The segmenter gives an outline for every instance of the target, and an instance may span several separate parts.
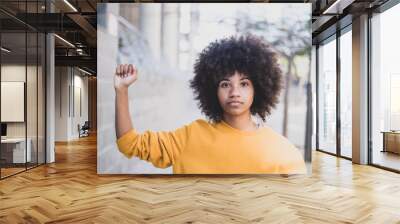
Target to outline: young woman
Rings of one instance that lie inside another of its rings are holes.
[[[120,151],[129,158],[135,156],[150,162],[155,166],[161,168],[173,166],[173,173],[200,174],[236,174],[243,173],[252,174],[256,173],[265,174],[302,174],[306,172],[304,160],[299,150],[285,138],[268,127],[261,127],[252,120],[252,115],[258,116],[264,121],[276,104],[281,90],[281,72],[275,55],[267,45],[261,39],[250,35],[240,37],[232,37],[219,40],[212,43],[201,52],[194,66],[195,75],[190,84],[199,103],[199,107],[208,119],[208,121],[200,119],[173,131],[165,132],[157,132],[147,131],[143,133],[137,133],[133,127],[129,112],[128,97],[128,87],[138,79],[138,70],[132,65],[117,65],[114,81],[116,96],[116,126],[117,144]]]

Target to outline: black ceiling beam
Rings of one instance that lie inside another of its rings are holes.
[[[0,11],[1,13],[0,15],[3,17],[0,17],[0,23],[3,25],[2,21],[3,19],[8,20],[12,19],[17,27],[20,27],[21,25],[24,27],[24,31],[27,27],[28,28],[32,30],[35,30],[35,27],[30,26],[30,24],[26,23],[26,17],[23,21],[12,13],[8,11],[7,10],[0,7]],[[6,31],[6,28],[13,28],[11,27],[2,27],[2,31]],[[6,22],[4,25],[8,25]]]
[[[55,56],[55,65],[58,66],[72,66],[87,67],[94,71],[96,71],[97,65],[97,61],[95,57],[87,56]]]
[[[67,56],[69,52],[73,52],[76,54],[76,48],[75,48],[57,47],[57,45],[55,48],[56,52],[56,56]],[[84,56],[97,57],[97,48],[85,47],[79,47],[77,48],[81,49],[84,54],[85,55],[76,55],[78,56]],[[69,56],[71,56],[70,54]],[[73,54],[72,56],[74,56]]]
[[[13,19],[7,18],[2,18],[4,19],[0,19],[1,29],[2,32],[6,32],[9,31],[13,32],[17,31],[21,31],[25,32],[26,27],[27,26],[22,23],[18,22]]]
[[[76,31],[80,31],[83,29],[79,25],[74,22],[67,14],[63,13],[26,13],[20,13],[16,15],[18,19],[43,32],[55,32]]]

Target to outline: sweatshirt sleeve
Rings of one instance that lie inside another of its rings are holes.
[[[189,134],[189,126],[184,126],[180,128],[170,132],[158,132],[146,131],[142,134],[137,133],[134,129],[132,129],[126,133],[117,140],[117,143],[119,151],[129,158],[135,156],[141,159],[150,162],[155,166],[161,168],[165,168],[173,165],[175,161],[179,156],[182,151],[185,147]]]

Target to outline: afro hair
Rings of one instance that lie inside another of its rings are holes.
[[[238,37],[233,36],[228,38],[217,40],[209,44],[199,55],[194,65],[194,77],[190,82],[190,87],[193,89],[195,98],[198,102],[198,105],[203,114],[212,121],[217,122],[221,121],[223,117],[223,110],[218,101],[217,92],[219,82],[225,78],[231,77],[236,71],[247,76],[251,81],[254,87],[254,98],[250,109],[251,115],[258,115],[264,122],[267,115],[269,115],[278,102],[280,92],[282,88],[282,73],[277,60],[275,52],[263,41],[263,39],[253,35],[246,35]]]

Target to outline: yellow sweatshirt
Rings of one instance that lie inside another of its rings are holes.
[[[271,128],[265,127],[260,128],[254,131],[243,131],[229,126],[226,122],[212,123],[199,119],[174,131],[168,132],[155,132],[147,131],[140,135],[132,129],[117,140],[119,150],[128,158],[135,156],[150,162],[155,166],[161,168],[172,166],[174,174],[285,174],[302,174],[306,173],[306,169],[303,157],[297,148],[296,148],[284,137],[273,131]]]

